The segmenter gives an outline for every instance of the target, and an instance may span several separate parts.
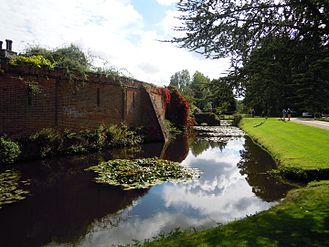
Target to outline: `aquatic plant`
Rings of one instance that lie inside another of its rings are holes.
[[[19,145],[15,142],[9,138],[7,137],[2,136],[1,138],[0,136],[0,164],[11,164],[15,162],[20,154],[21,153]]]
[[[21,200],[25,199],[29,192],[23,188],[30,184],[28,180],[22,181],[20,181],[20,175],[16,172],[12,170],[7,170],[5,171],[0,173],[0,210],[2,206],[3,205],[8,204]]]
[[[98,183],[103,183],[117,186],[121,186],[126,190],[143,188],[147,188],[157,184],[169,181],[185,181],[190,180],[199,175],[199,170],[183,167],[177,162],[169,161],[156,158],[146,158],[144,159],[132,159],[134,160],[120,159],[112,160],[105,162],[101,162],[99,165],[91,167],[85,170],[93,171],[99,175],[94,179]]]

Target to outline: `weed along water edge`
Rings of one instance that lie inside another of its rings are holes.
[[[0,211],[0,246],[59,246],[63,245],[86,246],[110,246],[114,244],[128,244],[134,239],[142,241],[159,235],[168,233],[178,227],[187,230],[193,228],[200,230],[209,228],[263,211],[277,204],[286,194],[291,189],[291,185],[283,184],[271,177],[267,172],[276,165],[269,155],[252,142],[249,138],[242,135],[234,135],[237,129],[229,127],[219,127],[227,130],[228,135],[220,136],[216,135],[217,131],[207,130],[197,132],[197,135],[189,139],[185,136],[181,136],[167,147],[160,143],[144,145],[139,152],[131,152],[125,148],[99,154],[23,164],[17,166],[22,178],[30,181],[29,192],[26,199],[3,207]],[[184,167],[197,169],[202,171],[199,179],[182,182],[167,182],[145,189],[123,190],[121,187],[94,183],[94,173],[85,171],[89,167],[114,158],[124,159],[157,157],[178,162]]]

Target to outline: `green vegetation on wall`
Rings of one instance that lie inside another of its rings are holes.
[[[43,56],[44,55],[34,55],[30,56],[22,55],[18,55],[20,56],[15,56],[10,59],[10,64],[13,65],[17,65],[30,64],[37,68],[41,68],[42,66],[47,67],[51,69],[54,69],[56,65],[56,63],[51,61]]]
[[[78,46],[71,44],[71,45],[64,47],[51,50],[38,46],[29,47],[22,53],[18,56],[11,58],[10,63],[11,64],[16,66],[20,65],[27,64],[31,65],[37,68],[46,67],[53,69],[59,69],[63,70],[65,74],[68,78],[71,84],[76,88],[83,86],[88,80],[88,74],[93,73],[104,76],[110,79],[120,80],[122,78],[131,78],[131,76],[126,76],[122,71],[118,69],[113,66],[109,67],[94,67],[92,64],[93,60],[92,56],[89,55],[82,51]]]

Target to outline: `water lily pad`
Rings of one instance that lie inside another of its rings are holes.
[[[131,189],[146,188],[168,181],[176,182],[181,181],[187,181],[199,176],[199,170],[188,168],[182,166],[177,162],[169,161],[156,158],[147,158],[145,159],[134,159],[130,160],[124,159],[117,159],[106,162],[101,162],[99,165],[88,168],[87,170],[91,170],[98,174],[95,180],[98,183],[103,183],[118,186],[122,186],[125,190]]]
[[[30,192],[24,189],[31,183],[29,181],[25,180],[24,181],[20,180],[20,174],[17,172],[13,170],[7,170],[5,171],[0,173],[0,207],[1,209],[2,205],[13,203],[22,200],[26,198],[26,197],[29,193]]]

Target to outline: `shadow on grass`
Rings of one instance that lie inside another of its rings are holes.
[[[292,217],[292,215],[284,213],[280,213],[280,215],[264,215],[261,219],[253,217],[252,219],[248,219],[239,222],[239,224],[234,223],[221,227],[215,228],[205,232],[201,232],[193,235],[177,230],[170,235],[167,239],[164,238],[150,244],[146,243],[145,246],[179,246],[183,247],[196,246],[277,246],[329,246],[329,232],[324,230],[328,228],[328,223],[319,224],[315,219],[310,216],[305,216],[301,218],[296,217]],[[325,217],[325,222],[329,222],[329,218]]]

